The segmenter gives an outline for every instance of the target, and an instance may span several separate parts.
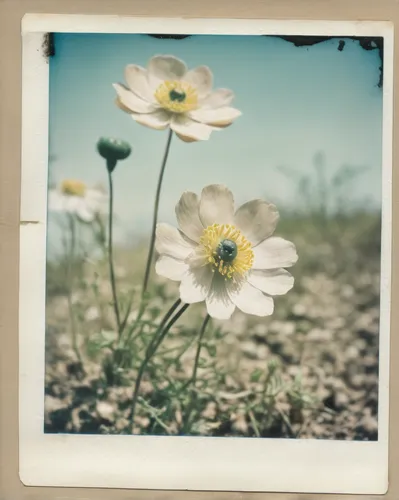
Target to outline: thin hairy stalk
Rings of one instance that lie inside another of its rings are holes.
[[[131,311],[133,304],[134,295],[134,290],[132,290],[130,294],[127,308],[125,312],[124,317],[121,323],[121,332],[123,332],[125,328]]]
[[[109,205],[108,228],[108,255],[110,278],[113,300],[113,305],[117,328],[119,338],[122,332],[121,327],[121,322],[118,301],[117,302],[116,284],[114,268],[113,259],[113,185],[112,174],[108,169],[109,191]]]
[[[203,344],[203,339],[210,317],[208,313],[203,322],[200,330],[195,358],[194,363],[192,375],[188,382],[185,384],[185,388],[191,385],[192,387],[192,394],[186,413],[184,420],[183,429],[182,433],[185,433],[189,425],[191,414],[196,402],[196,397],[195,386],[197,378],[197,374],[200,357],[201,351]]]
[[[153,418],[158,425],[164,429],[167,433],[167,434],[171,434],[170,430],[168,427],[161,419],[158,415],[157,411],[146,402],[143,398],[139,398],[141,403],[146,408]]]
[[[104,309],[104,305],[102,299],[99,292],[97,282],[96,284],[92,286],[95,302],[96,302],[100,317],[101,324],[103,327],[106,323],[106,315]]]
[[[174,358],[169,360],[168,359],[164,360],[167,362],[168,366],[169,367],[177,361],[179,361],[184,354],[191,346],[194,342],[196,338],[190,338],[189,341],[184,344],[183,343],[183,347],[179,345],[177,346],[166,349],[159,353],[162,357],[167,354],[178,351],[178,355],[172,357]]]
[[[137,337],[138,336],[133,334],[135,334],[137,329],[142,323],[142,318],[144,314],[146,305],[144,301],[142,301],[140,305],[139,311],[137,317],[134,321],[132,325],[130,327],[127,333],[125,343],[130,343],[133,339]]]
[[[173,314],[181,302],[179,298],[172,306],[162,321],[146,351],[145,357],[140,366],[137,376],[133,393],[130,417],[130,427],[131,433],[133,433],[135,412],[137,400],[142,379],[148,364],[150,360],[157,350],[171,328],[182,315],[189,306],[189,304],[185,304],[179,309],[173,317]]]
[[[95,241],[99,244],[104,255],[106,254],[107,250],[107,241],[105,225],[102,219],[100,214],[96,214],[93,225],[91,225],[92,228]]]
[[[177,320],[184,312],[187,308],[188,308],[189,304],[186,304],[182,306],[182,307],[176,314],[169,322],[170,323],[166,324],[165,328],[160,334],[153,346],[152,348],[152,352],[151,357],[153,356],[158,349],[158,348],[161,344],[166,336],[166,335],[170,329]]]
[[[201,328],[198,340],[198,344],[195,358],[192,376],[190,380],[191,384],[195,385],[197,377],[198,365],[199,362],[202,345],[203,338],[206,330],[207,325],[210,319],[209,313],[205,318]]]
[[[68,255],[67,272],[67,294],[68,310],[70,319],[70,323],[72,342],[72,347],[78,360],[82,367],[83,367],[82,359],[78,344],[77,333],[77,328],[73,308],[72,294],[73,284],[73,266],[75,254],[76,244],[76,232],[75,221],[73,215],[69,214],[68,218],[70,233],[70,243]]]
[[[160,327],[164,325],[169,318],[170,310],[159,325],[156,324],[152,321],[148,320],[141,320],[145,312],[145,302],[142,302],[137,317],[132,324],[126,331],[124,341],[125,345],[131,345],[137,338],[141,336],[143,328],[143,324],[144,325],[156,328],[156,333]],[[173,312],[180,303],[180,299],[179,298],[172,307],[173,307]],[[151,340],[150,344],[155,340],[154,336]]]
[[[146,293],[148,286],[149,276],[150,278],[151,267],[154,251],[156,232],[156,227],[157,223],[159,206],[162,183],[166,165],[169,154],[170,146],[173,132],[170,128],[168,135],[167,141],[161,166],[159,174],[154,206],[152,226],[151,235],[144,278],[142,290],[142,299]]]
[[[256,420],[255,416],[252,410],[249,410],[248,414],[253,428],[254,434],[255,432],[256,437],[261,437],[261,434],[259,430],[258,424]]]
[[[207,315],[204,320],[201,327],[198,339],[196,353],[194,361],[193,370],[192,374],[188,381],[182,386],[181,391],[185,390],[191,384],[195,385],[196,379],[201,350],[203,345],[202,341],[206,330],[207,325],[210,319],[210,315]]]

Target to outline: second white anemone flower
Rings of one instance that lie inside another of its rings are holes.
[[[230,106],[234,98],[234,94],[231,90],[220,88],[213,91],[213,74],[207,66],[200,66],[190,70],[183,61],[171,55],[157,55],[150,59],[146,68],[131,64],[125,67],[125,78],[127,86],[117,83],[113,84],[117,94],[117,104],[123,110],[129,113],[136,122],[154,129],[161,130],[170,127],[184,142],[190,142],[209,139],[212,131],[221,129],[232,124],[235,119],[241,115],[240,111]]]
[[[161,276],[180,282],[180,298],[185,303],[194,303],[205,301],[208,313],[212,317],[218,319],[229,319],[236,307],[245,313],[260,316],[267,316],[273,314],[274,304],[272,296],[285,294],[293,287],[294,277],[284,269],[295,264],[298,258],[294,244],[280,237],[272,236],[278,221],[279,215],[275,206],[263,200],[257,199],[245,203],[235,211],[233,195],[229,189],[222,185],[209,185],[203,189],[200,197],[191,192],[184,192],[175,208],[179,229],[165,223],[158,224],[157,231],[156,248],[159,254],[156,264],[156,272]]]
[[[48,205],[50,211],[59,212],[64,212],[76,215],[80,219],[84,222],[90,223],[94,220],[96,216],[107,212],[108,197],[102,188],[89,187],[81,181],[72,179],[66,179],[57,186],[49,190]]]

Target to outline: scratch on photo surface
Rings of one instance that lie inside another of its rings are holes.
[[[58,497],[60,496],[55,497],[55,500],[89,500],[89,497],[75,497],[71,495],[72,496],[66,496]]]
[[[55,500],[89,500],[89,497],[75,497],[71,495],[72,496],[69,496],[55,497]]]
[[[39,224],[39,221],[20,221],[20,225],[26,226],[25,225]]]

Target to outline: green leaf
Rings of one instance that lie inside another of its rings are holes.
[[[251,377],[250,378],[251,382],[258,382],[260,379],[263,373],[264,372],[260,369],[258,368],[251,373]]]
[[[207,360],[203,358],[200,358],[198,363],[198,367],[202,368],[206,368],[207,366]]]
[[[208,344],[207,346],[206,344],[206,348],[208,352],[211,357],[216,357],[217,353],[217,351],[216,346],[212,344]]]

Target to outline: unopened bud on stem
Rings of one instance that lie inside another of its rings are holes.
[[[118,161],[125,159],[131,154],[132,149],[130,145],[125,141],[113,138],[101,137],[97,144],[97,151],[106,161],[107,169],[111,174],[115,168]]]

